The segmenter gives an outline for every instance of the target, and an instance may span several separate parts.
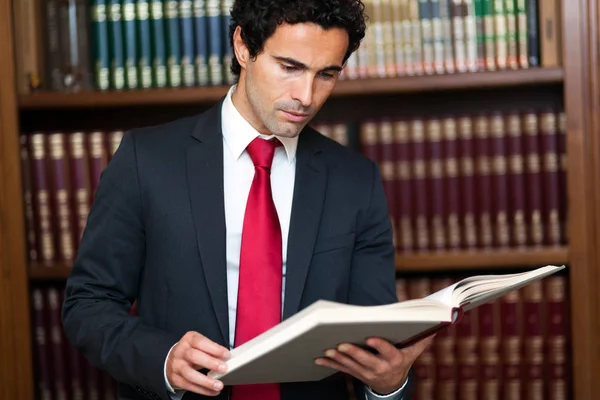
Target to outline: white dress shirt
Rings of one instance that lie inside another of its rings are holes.
[[[224,173],[224,198],[226,225],[226,257],[230,348],[233,348],[235,332],[242,230],[247,199],[254,176],[254,166],[246,148],[258,136],[268,140],[275,137],[260,134],[246,121],[233,104],[231,96],[237,85],[233,85],[230,89],[224,100],[221,113],[222,121]],[[282,240],[283,277],[282,286],[282,311],[283,309],[286,273],[287,247],[295,178],[296,156],[298,137],[292,138],[279,138],[283,145],[275,149],[270,176],[273,198],[281,226]],[[402,391],[406,383],[397,392],[384,396],[375,395],[368,387],[365,391],[366,400],[379,399],[402,400]],[[173,390],[166,377],[166,359],[165,361],[165,382],[172,399],[181,399],[185,391]]]

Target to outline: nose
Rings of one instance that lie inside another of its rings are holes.
[[[314,89],[314,78],[311,74],[305,73],[301,78],[297,80],[293,86],[292,93],[292,98],[297,101],[301,103],[304,108],[309,108],[312,104]]]

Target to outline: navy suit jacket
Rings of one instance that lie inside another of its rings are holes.
[[[228,323],[223,172],[223,142],[221,128],[221,107],[220,103],[202,114],[157,126],[127,131],[118,150],[104,172],[93,203],[77,257],[67,283],[62,319],[67,337],[94,365],[108,371],[119,383],[119,399],[169,399],[163,373],[164,362],[170,348],[188,331],[195,331],[228,348]],[[386,201],[377,165],[365,157],[338,144],[308,127],[300,133],[297,152],[297,166],[290,227],[283,319],[290,316],[319,299],[365,305],[385,304],[397,301],[395,285],[394,251]],[[345,381],[341,373],[319,382],[282,384],[282,400],[331,400],[348,398]],[[130,316],[128,312],[135,298],[138,303],[138,316]],[[226,387],[217,399],[228,399],[230,390]],[[413,387],[406,387],[406,399],[410,399]],[[204,397],[187,392],[185,399]],[[357,381],[356,389],[359,394],[365,389]]]

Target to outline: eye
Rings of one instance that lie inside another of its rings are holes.
[[[322,78],[327,79],[332,79],[336,76],[332,73],[328,72],[323,72],[320,74]]]
[[[298,69],[297,67],[283,64],[281,64],[281,67],[284,71],[289,72],[293,72],[297,70]]]

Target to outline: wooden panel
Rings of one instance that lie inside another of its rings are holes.
[[[63,280],[67,279],[71,271],[71,266],[59,263],[51,265],[47,265],[36,263],[30,263],[29,270],[29,279],[36,281]]]
[[[534,85],[563,82],[563,69],[553,69],[531,68],[533,69],[461,74],[406,77],[391,79],[370,79],[339,82],[332,96],[337,97],[374,94],[419,92],[462,89],[479,88],[506,87],[524,85]],[[195,88],[161,89],[131,91],[60,93],[49,92],[23,95],[19,96],[19,105],[21,109],[38,109],[108,107],[125,106],[189,104],[214,103],[226,94],[228,87],[199,87]]]
[[[598,338],[600,334],[600,288],[598,270],[600,263],[600,245],[598,231],[600,220],[600,139],[598,135],[600,127],[598,117],[600,106],[598,102],[600,94],[599,82],[597,12],[595,0],[563,1],[564,28],[563,42],[569,44],[564,47],[565,89],[565,101],[567,125],[568,180],[570,255],[570,288],[573,379],[574,383],[574,400],[594,400],[600,398],[600,381],[597,376],[600,369],[600,352]]]
[[[560,265],[568,263],[568,248],[551,248],[547,249],[525,250],[505,250],[444,252],[418,255],[397,255],[397,271],[434,271],[474,269],[500,269],[504,268],[513,269],[517,267],[536,267],[551,264]]]
[[[17,119],[13,63],[5,60],[13,60],[12,47],[11,5],[9,0],[0,0],[0,61],[0,99],[0,372],[0,399],[29,400],[33,398],[32,383],[28,287],[27,282],[23,220],[23,208],[20,175],[20,155],[17,131]]]

